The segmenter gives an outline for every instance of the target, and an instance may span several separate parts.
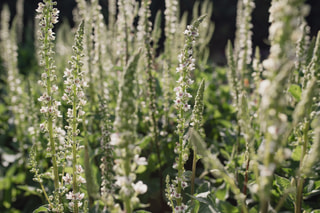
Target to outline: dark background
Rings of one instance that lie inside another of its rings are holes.
[[[213,37],[210,43],[211,55],[211,59],[222,66],[225,62],[224,50],[228,39],[233,40],[234,38],[235,26],[236,8],[237,0],[212,0],[213,4],[213,14],[212,19],[215,24],[215,29]],[[268,10],[271,0],[256,0],[255,2],[256,6],[253,13],[253,42],[254,46],[258,45],[262,49],[262,53],[267,54],[268,50],[267,37],[268,39]],[[28,42],[28,36],[33,36],[33,21],[37,5],[40,0],[24,0],[24,29],[23,40],[19,47],[23,48],[26,42]],[[305,2],[311,5],[310,15],[306,18],[311,28],[311,35],[314,36],[320,28],[320,0],[308,0]],[[71,25],[73,25],[72,16],[72,11],[76,4],[74,0],[57,0],[60,13],[60,20],[68,19]],[[188,11],[191,13],[195,0],[180,0],[181,10],[181,15],[184,11]],[[151,6],[153,18],[157,10],[164,10],[164,0],[153,0]],[[0,8],[2,11],[3,4],[8,4],[10,8],[13,17],[15,13],[15,7],[17,0],[0,0]],[[100,0],[100,4],[102,5],[105,17],[107,17],[107,8],[108,0]]]

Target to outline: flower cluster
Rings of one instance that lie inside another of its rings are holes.
[[[125,66],[128,62],[129,56],[128,54],[131,49],[131,45],[130,45],[132,42],[133,36],[129,36],[130,30],[131,30],[134,19],[136,3],[135,0],[119,0],[117,2],[119,10],[117,17],[117,31],[118,33],[117,40],[116,44],[118,45],[116,50],[119,57],[122,57],[122,64],[120,65]]]
[[[36,10],[37,14],[36,18],[39,19],[39,23],[38,40],[41,42],[39,54],[40,54],[40,65],[44,67],[44,71],[41,75],[41,79],[37,82],[47,90],[37,99],[43,104],[40,110],[40,113],[44,114],[46,118],[52,118],[53,121],[57,117],[62,117],[62,116],[58,108],[61,104],[60,102],[55,100],[54,95],[58,91],[58,87],[55,83],[57,77],[55,73],[56,68],[53,57],[54,52],[53,50],[54,46],[53,42],[55,39],[55,34],[53,31],[53,25],[58,22],[59,9],[53,7],[57,3],[50,0],[45,0],[44,3],[40,2]],[[40,124],[41,131],[48,131],[47,122]]]
[[[189,149],[187,145],[188,135],[184,135],[185,130],[188,125],[185,114],[183,113],[190,111],[191,107],[188,103],[188,101],[192,96],[187,90],[193,82],[190,77],[191,72],[195,69],[195,60],[193,57],[193,47],[195,43],[195,39],[199,36],[198,29],[200,22],[204,19],[204,15],[198,19],[191,25],[187,26],[187,28],[184,33],[185,37],[185,44],[181,54],[178,56],[179,64],[176,70],[180,76],[177,82],[178,86],[173,89],[176,93],[175,106],[178,111],[178,115],[177,134],[179,135],[179,139],[174,150],[177,155],[173,168],[177,169],[178,173],[174,181],[172,181],[172,184],[167,183],[167,197],[170,202],[170,206],[174,209],[176,208],[180,210],[185,208],[182,202],[182,190],[187,186],[186,181],[184,165],[188,159],[189,155]]]
[[[185,31],[184,34],[186,38],[186,41],[184,49],[181,54],[179,54],[178,58],[179,64],[177,68],[176,67],[176,71],[180,76],[177,82],[178,86],[174,88],[174,90],[176,94],[175,105],[178,110],[182,109],[185,111],[187,111],[191,109],[190,105],[188,104],[188,100],[192,97],[190,93],[187,92],[187,90],[193,82],[193,81],[190,77],[191,72],[195,69],[195,60],[193,57],[193,46],[195,43],[195,39],[199,36],[197,28],[191,25],[189,25]]]
[[[135,73],[138,61],[140,55],[138,54],[128,62],[128,65],[123,73],[120,85],[119,93],[117,101],[116,114],[114,125],[114,132],[110,137],[110,145],[114,146],[115,159],[113,169],[115,172],[115,179],[117,180],[114,184],[120,188],[118,199],[122,200],[124,204],[124,208],[125,212],[132,212],[135,208],[139,206],[140,202],[137,196],[146,192],[147,186],[141,182],[135,183],[137,166],[142,166],[147,164],[146,158],[142,157],[139,157],[141,151],[140,147],[136,146],[135,142],[136,134],[135,136],[136,126],[136,105],[135,100],[136,95],[134,90],[135,84]]]
[[[8,122],[9,124],[13,124],[17,130],[15,133],[14,141],[19,142],[19,146],[21,153],[24,153],[23,149],[27,147],[24,143],[25,133],[26,126],[24,126],[25,122],[24,122],[27,118],[28,110],[30,109],[27,105],[29,100],[26,100],[27,95],[24,91],[23,86],[23,82],[18,69],[18,47],[16,41],[17,36],[15,32],[16,25],[14,22],[9,30],[10,22],[10,12],[8,7],[5,4],[3,10],[1,13],[0,46],[3,50],[0,54],[4,67],[7,72],[7,77],[6,81],[8,88],[7,102],[9,106],[8,109],[11,111],[12,115]]]
[[[84,172],[82,168],[77,162],[78,152],[81,147],[77,137],[81,131],[78,129],[78,125],[82,120],[82,118],[85,114],[83,107],[86,103],[84,88],[87,87],[87,83],[83,79],[83,73],[82,69],[83,63],[81,59],[83,56],[83,44],[84,26],[84,22],[81,22],[77,32],[75,36],[75,43],[73,49],[74,54],[69,62],[71,68],[65,70],[64,75],[66,79],[64,82],[65,87],[63,95],[61,99],[71,105],[71,108],[68,108],[67,115],[67,120],[69,125],[65,126],[68,136],[66,142],[67,146],[71,148],[70,152],[72,153],[72,162],[73,172],[72,177],[67,173],[63,178],[66,184],[72,184],[73,190],[66,195],[67,199],[70,200],[69,206],[74,212],[78,212],[78,208],[82,206],[81,200],[84,198],[84,194],[79,192],[80,185],[87,182],[80,174]]]
[[[288,88],[295,65],[293,60],[296,54],[294,50],[303,33],[303,29],[299,27],[301,20],[308,14],[308,7],[304,5],[302,0],[281,0],[277,1],[272,1],[270,9],[270,16],[269,20],[271,24],[269,28],[269,40],[271,44],[269,57],[263,61],[263,66],[265,70],[263,74],[267,79],[261,82],[259,90],[261,97],[259,120],[261,130],[264,134],[265,139],[263,152],[259,153],[259,159],[264,164],[260,167],[261,175],[259,179],[259,193],[261,200],[261,208],[267,210],[270,197],[270,189],[272,185],[273,174],[275,169],[271,169],[275,163],[275,167],[281,162],[277,158],[277,153],[283,152],[284,146],[287,142],[287,136],[291,130],[286,108],[288,104],[285,92]]]
[[[192,113],[191,121],[190,126],[192,126],[197,130],[201,127],[202,119],[203,116],[202,115],[204,107],[203,101],[203,97],[204,89],[205,85],[204,80],[202,80],[199,87],[196,98],[195,99],[195,105],[193,110]]]
[[[246,69],[246,65],[251,63],[252,49],[252,33],[251,28],[252,30],[251,15],[253,9],[254,9],[255,5],[253,0],[247,0],[245,1],[239,1],[238,5],[237,24],[238,27],[237,32],[237,45],[236,50],[238,55],[237,56],[237,66],[238,70],[242,72],[241,74],[244,75],[248,75],[248,70]]]
[[[101,186],[100,190],[101,198],[104,203],[105,209],[110,208],[110,210],[114,208],[114,185],[113,181],[114,177],[113,165],[114,159],[113,147],[110,143],[111,137],[110,139],[111,123],[109,119],[110,115],[109,114],[109,110],[107,106],[107,100],[103,99],[100,104],[99,111],[100,109],[101,125],[101,134],[100,143],[103,153],[101,160],[100,168],[101,172]]]
[[[165,31],[167,40],[168,39],[173,39],[173,35],[175,34],[177,28],[178,28],[177,24],[178,20],[177,12],[178,14],[178,1],[176,0],[167,0],[165,1],[166,9],[164,13],[165,15],[165,22],[166,20],[165,27]]]
[[[83,89],[88,86],[87,82],[83,80],[83,72],[81,69],[84,63],[80,60],[83,56],[82,52],[83,52],[83,22],[82,22],[79,28],[79,30],[75,38],[76,42],[77,43],[73,46],[73,50],[75,55],[71,57],[71,61],[69,61],[71,68],[67,68],[64,72],[64,78],[67,78],[64,82],[65,87],[63,97],[62,95],[62,100],[67,102],[67,104],[72,104],[72,105],[76,104],[76,106],[72,108],[68,108],[67,115],[68,119],[72,119],[77,119],[77,123],[78,122],[82,121],[80,117],[84,116],[85,112],[82,109],[86,103],[86,99],[85,94]],[[68,127],[67,129],[71,128],[71,126]],[[74,115],[78,116],[75,118]]]
[[[73,185],[73,181],[76,180],[76,182],[78,185],[79,186],[82,184],[86,183],[86,179],[81,176],[84,172],[84,171],[81,165],[75,165],[76,171],[77,172],[72,175],[68,173],[65,174],[62,178],[66,186]],[[80,207],[83,205],[82,201],[84,198],[85,194],[83,193],[71,191],[68,191],[70,192],[66,194],[66,199],[69,200],[70,200],[69,205],[70,209],[73,209],[75,206],[75,202],[79,208]],[[73,176],[74,175],[77,177],[73,178]]]

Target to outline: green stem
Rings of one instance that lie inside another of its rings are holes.
[[[235,162],[235,171],[236,183],[238,183],[239,176],[238,172],[238,168],[239,164],[238,165],[239,155],[238,157],[239,153],[240,145],[241,132],[241,128],[239,124],[238,123],[237,132],[237,137],[236,141],[235,154],[236,159]]]
[[[184,118],[184,113],[182,107],[180,109],[180,117],[179,115],[180,123],[181,127],[179,129],[178,127],[179,135],[179,151],[178,168],[178,184],[177,193],[181,195],[181,196],[178,200],[177,198],[177,205],[180,206],[181,206],[182,202],[182,181],[181,182],[183,175],[183,140],[184,122],[180,121]]]
[[[260,202],[260,213],[268,213],[268,200],[264,199],[263,198]]]
[[[195,189],[194,185],[195,179],[196,169],[197,157],[197,153],[195,148],[194,146],[193,153],[194,151],[193,155],[192,170],[191,185],[191,195],[194,195],[194,190],[195,192],[194,187]]]
[[[48,126],[49,136],[50,146],[51,150],[52,160],[54,175],[54,184],[55,190],[58,190],[59,186],[59,178],[57,162],[56,157],[56,151],[55,144],[53,136],[53,122],[51,117],[49,117],[48,122]]]
[[[46,192],[42,183],[41,184],[41,180],[39,177],[38,181],[42,190],[47,201],[51,209],[52,207],[53,209],[53,206]]]
[[[248,177],[248,172],[250,163],[250,159],[248,156],[246,167],[245,174],[245,178],[243,186],[243,193],[246,197],[247,195],[247,191]]]
[[[295,213],[301,213],[302,202],[303,196],[303,192],[304,178],[299,173],[297,184],[296,198],[295,205]],[[302,163],[307,151],[308,139],[309,122],[308,121],[304,123],[303,137],[302,152],[301,154],[299,170],[301,171],[302,169]]]
[[[51,115],[49,113],[48,122],[49,142],[50,144],[52,159],[54,178],[54,184],[55,190],[59,190],[59,178],[57,162],[56,157],[56,152],[55,143],[53,135],[53,119]],[[51,46],[50,45],[50,41],[48,39],[48,35],[49,27],[47,24],[45,34],[44,43],[47,47],[48,48],[44,48],[45,54],[44,53],[45,59],[45,63],[46,67],[45,67],[47,75],[47,82],[46,80],[47,86],[47,93],[51,99],[48,104],[48,108],[52,107],[52,94],[53,96],[51,89],[51,74],[49,56],[48,50],[50,49],[47,45]],[[47,23],[50,23],[51,17],[51,13],[47,10],[46,19]]]
[[[238,196],[237,201],[239,206],[241,206],[241,209],[243,213],[248,213],[248,209],[244,199],[242,199],[240,190],[233,179],[228,175],[226,173],[222,173],[222,175],[221,175],[224,180],[229,184],[232,191],[235,195],[237,198]]]
[[[124,68],[127,64],[129,59],[129,43],[128,26],[126,12],[124,8],[126,7],[123,7],[123,11],[121,12],[123,12],[124,20],[124,28],[125,36],[124,40],[125,44],[125,60],[123,66]],[[122,1],[123,6],[126,4],[124,3],[126,2]]]
[[[92,170],[90,166],[89,144],[89,142],[87,134],[87,129],[85,121],[85,118],[84,121],[82,122],[83,130],[84,134],[85,132],[84,139],[84,166],[86,181],[87,189],[89,200],[89,207],[93,207],[92,206],[94,203],[94,196],[96,196],[97,191],[96,186],[93,181],[93,175]]]
[[[270,193],[273,180],[273,176],[261,176],[258,178],[263,178],[267,180],[260,180],[260,182],[266,182],[263,189],[260,189],[260,212],[263,213],[267,213],[268,211],[270,197]],[[263,165],[267,168],[269,167],[272,162],[274,162],[274,154],[270,152],[270,143],[274,142],[273,141],[272,136],[271,134],[267,134],[266,138],[265,147],[265,154],[263,162]]]
[[[72,111],[73,115],[72,125],[72,153],[73,159],[72,157],[73,173],[73,194],[74,194],[78,193],[79,189],[78,190],[77,175],[77,171],[76,167],[77,163],[77,143],[76,139],[77,131],[77,104],[76,100],[77,94],[77,90],[76,85],[73,85],[73,107]],[[78,213],[79,212],[78,203],[77,199],[74,199],[74,205],[73,209],[74,213]],[[77,62],[76,66],[76,70],[74,75],[74,79],[78,78],[77,77],[77,74],[79,67]],[[80,61],[79,56],[77,56],[77,61]]]
[[[128,177],[129,177],[130,171],[130,158],[131,158],[130,154],[127,154],[131,152],[130,151],[128,147],[129,146],[126,146],[125,151],[126,155],[125,162],[124,168],[125,166],[125,176]],[[130,200],[131,196],[130,195],[128,196],[125,195],[124,198],[124,208],[126,213],[132,213],[131,203]]]

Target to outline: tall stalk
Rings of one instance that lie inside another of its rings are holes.
[[[190,125],[194,131],[200,132],[204,132],[202,131],[200,131],[202,119],[203,116],[202,115],[204,106],[203,101],[204,86],[205,86],[204,80],[202,80],[198,89],[196,98],[195,99],[195,105],[192,114],[191,122]],[[195,182],[196,168],[196,164],[198,160],[198,156],[197,150],[195,146],[192,146],[193,152],[192,168],[191,185],[191,195],[193,195],[195,191],[194,182]]]
[[[167,184],[167,189],[169,185],[169,189],[165,190],[172,193],[167,193],[166,195],[171,205],[172,210],[175,212],[185,211],[187,207],[183,202],[182,192],[187,186],[187,180],[183,173],[185,172],[184,165],[188,159],[189,155],[189,147],[187,143],[188,137],[185,133],[187,126],[189,125],[186,117],[188,112],[190,111],[191,107],[188,103],[189,99],[192,97],[188,90],[193,81],[190,77],[191,73],[195,68],[195,60],[193,57],[193,46],[198,35],[198,28],[201,22],[206,16],[200,16],[193,24],[188,26],[184,33],[185,37],[185,44],[183,49],[178,57],[179,65],[176,69],[180,76],[177,82],[179,84],[173,89],[176,93],[176,98],[174,102],[176,107],[178,116],[177,123],[177,129],[176,131],[179,138],[174,151],[177,155],[176,160],[173,167],[177,170],[177,174],[175,179],[171,185]]]
[[[54,62],[53,57],[54,52],[53,49],[55,37],[53,30],[53,25],[58,23],[58,17],[59,11],[53,7],[57,3],[50,0],[44,0],[44,3],[40,2],[37,9],[37,18],[40,20],[39,23],[40,28],[38,34],[38,38],[42,45],[40,45],[41,49],[40,54],[41,57],[40,64],[44,69],[44,71],[41,76],[43,80],[38,82],[45,88],[45,91],[41,97],[38,100],[43,103],[42,107],[39,111],[44,114],[46,118],[46,121],[40,125],[40,129],[44,132],[48,133],[49,137],[49,145],[50,155],[52,160],[53,172],[53,176],[55,192],[58,192],[59,188],[59,175],[57,161],[56,148],[56,144],[54,122],[57,117],[62,117],[57,107],[61,104],[54,99],[54,94],[58,88],[54,83],[56,79]]]
[[[78,163],[78,155],[80,147],[80,143],[78,140],[78,136],[80,132],[78,126],[81,121],[85,113],[82,109],[86,102],[84,92],[84,88],[87,84],[83,79],[83,73],[82,68],[83,62],[80,60],[83,56],[83,46],[84,24],[82,21],[75,37],[75,43],[73,47],[74,56],[71,57],[71,61],[68,63],[72,66],[64,72],[64,77],[66,77],[65,84],[65,92],[62,99],[72,106],[68,110],[67,115],[68,119],[67,120],[69,125],[66,127],[68,135],[68,143],[71,149],[72,157],[71,155],[72,163],[72,181],[69,177],[69,174],[63,177],[67,185],[68,184],[72,183],[72,191],[67,194],[67,199],[70,200],[69,206],[73,209],[73,212],[77,213],[79,212],[79,208],[82,204],[81,200],[84,198],[84,193],[80,194],[79,186],[87,181],[81,176],[80,176],[83,171],[82,167]]]

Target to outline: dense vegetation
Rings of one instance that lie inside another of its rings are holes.
[[[158,11],[155,21],[151,23],[150,0],[108,0],[107,24],[98,0],[76,0],[77,6],[73,12],[74,28],[63,22],[58,29],[54,27],[60,20],[56,1],[43,0],[36,9],[34,53],[18,52],[22,24],[22,10],[18,10],[15,18],[11,23],[9,9],[5,6],[1,13],[0,41],[1,53],[0,143],[1,147],[0,184],[0,212],[172,212],[251,212],[320,212],[319,198],[320,186],[319,174],[320,134],[319,100],[320,32],[316,38],[310,38],[310,29],[305,19],[311,8],[302,0],[271,0],[269,36],[270,52],[266,59],[261,59],[259,48],[253,48],[252,37],[254,0],[238,0],[235,40],[229,42],[226,48],[228,67],[215,67],[210,60],[210,50],[208,46],[214,31],[214,25],[211,20],[212,4],[210,0],[196,2],[192,14],[179,14],[179,4],[177,0],[165,0],[165,12]],[[35,54],[35,65],[19,70],[18,62],[25,59]],[[162,46],[161,39],[164,35],[165,39]]]

